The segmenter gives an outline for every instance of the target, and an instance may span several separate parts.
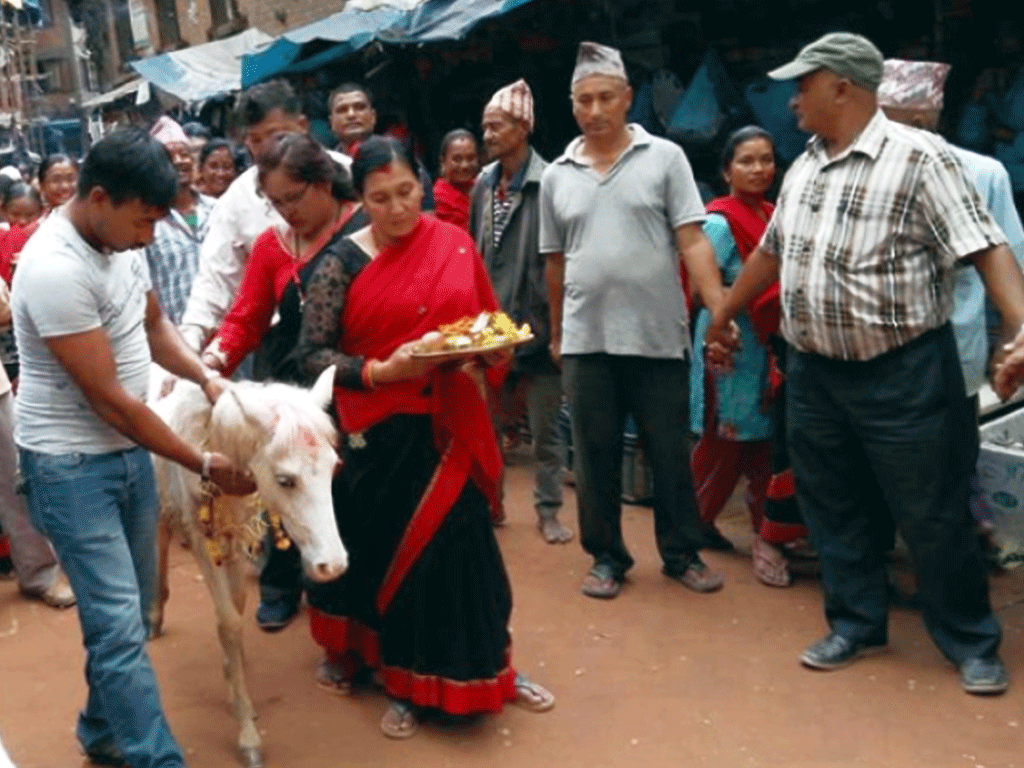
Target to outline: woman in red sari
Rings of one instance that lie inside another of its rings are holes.
[[[433,192],[435,207],[434,214],[439,219],[453,224],[468,231],[470,200],[469,194],[479,171],[479,152],[476,140],[472,133],[464,129],[456,129],[446,134],[442,141],[440,160],[440,174],[433,187]]]
[[[316,676],[320,685],[334,692],[347,692],[354,674],[365,666],[376,671],[391,701],[380,724],[384,734],[395,739],[412,736],[424,711],[458,716],[498,712],[508,702],[541,712],[554,706],[553,695],[515,672],[510,660],[511,589],[490,520],[497,503],[502,462],[482,391],[484,375],[494,385],[502,379],[509,357],[503,352],[459,367],[413,356],[414,344],[442,324],[497,308],[487,274],[467,232],[419,212],[423,193],[407,150],[395,140],[377,137],[362,144],[352,166],[353,179],[371,224],[345,239],[345,246],[323,260],[310,280],[299,348],[307,375],[313,376],[331,364],[337,365],[335,405],[346,440],[342,470],[335,479],[335,507],[340,533],[350,552],[350,570],[333,584],[309,586],[312,636],[327,652]]]
[[[747,502],[754,534],[752,553],[755,576],[770,586],[787,586],[791,580],[787,559],[781,546],[806,535],[796,507],[784,435],[784,400],[780,395],[781,377],[774,355],[784,353],[783,344],[772,344],[779,321],[778,288],[775,283],[737,319],[741,345],[730,371],[714,370],[703,358],[695,359],[691,371],[691,427],[700,437],[690,460],[701,518],[707,525],[707,538],[713,548],[731,549],[733,545],[713,524],[730,497],[741,475],[747,478]],[[730,284],[760,240],[775,207],[764,198],[775,179],[774,138],[761,128],[750,126],[737,131],[727,140],[722,157],[722,172],[731,192],[708,203],[705,233],[715,250],[724,281]],[[710,318],[704,309],[698,315],[695,328],[696,338],[702,338]]]

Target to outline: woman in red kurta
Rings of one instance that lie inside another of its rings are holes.
[[[327,655],[317,674],[320,685],[336,692],[347,691],[353,674],[363,665],[375,669],[392,701],[380,724],[385,735],[401,739],[412,735],[424,710],[463,715],[500,711],[505,703],[516,702],[536,712],[552,708],[555,699],[545,689],[516,674],[510,663],[511,590],[490,520],[497,503],[502,464],[482,390],[483,377],[499,383],[509,358],[505,353],[461,367],[414,357],[413,344],[442,324],[498,308],[485,269],[468,233],[419,212],[423,193],[406,150],[394,140],[373,137],[361,146],[353,164],[353,177],[371,224],[345,240],[345,247],[323,259],[310,281],[299,347],[307,375],[314,376],[331,364],[337,365],[335,402],[343,433],[347,435],[342,468],[335,481],[335,508],[340,533],[350,553],[350,571],[329,585],[310,585],[311,631]]]
[[[470,199],[469,195],[479,170],[479,154],[477,142],[473,134],[464,129],[456,129],[446,134],[442,141],[440,161],[440,174],[433,187],[433,192],[435,208],[434,213],[438,219],[448,222],[468,231]]]
[[[286,134],[258,159],[260,188],[284,220],[284,225],[268,227],[254,242],[235,301],[202,356],[208,366],[229,376],[245,357],[262,345],[264,353],[256,377],[309,385],[300,374],[293,355],[299,332],[304,285],[321,255],[339,244],[345,234],[365,225],[366,220],[355,200],[349,177],[313,139],[304,134]]]

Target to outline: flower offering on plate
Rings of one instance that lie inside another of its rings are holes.
[[[454,323],[441,325],[438,330],[438,335],[430,339],[426,339],[415,348],[412,354],[417,357],[437,357],[452,358],[475,355],[513,347],[534,339],[529,323],[519,326],[503,312],[483,312],[476,316],[467,316]]]

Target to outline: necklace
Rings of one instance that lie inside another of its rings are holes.
[[[348,222],[355,210],[355,206],[349,203],[338,202],[338,211],[310,243],[308,251],[316,252],[320,250],[324,242],[334,236]],[[299,274],[300,269],[309,260],[303,258],[303,252],[301,248],[299,232],[294,232],[295,240],[294,249],[292,255],[292,273],[291,278],[298,296],[300,313],[304,308],[305,298],[302,283]]]

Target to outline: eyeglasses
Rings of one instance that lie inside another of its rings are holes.
[[[273,198],[268,195],[267,197],[273,206],[280,211],[292,208],[302,201],[312,183],[306,182],[300,190],[280,198]]]

